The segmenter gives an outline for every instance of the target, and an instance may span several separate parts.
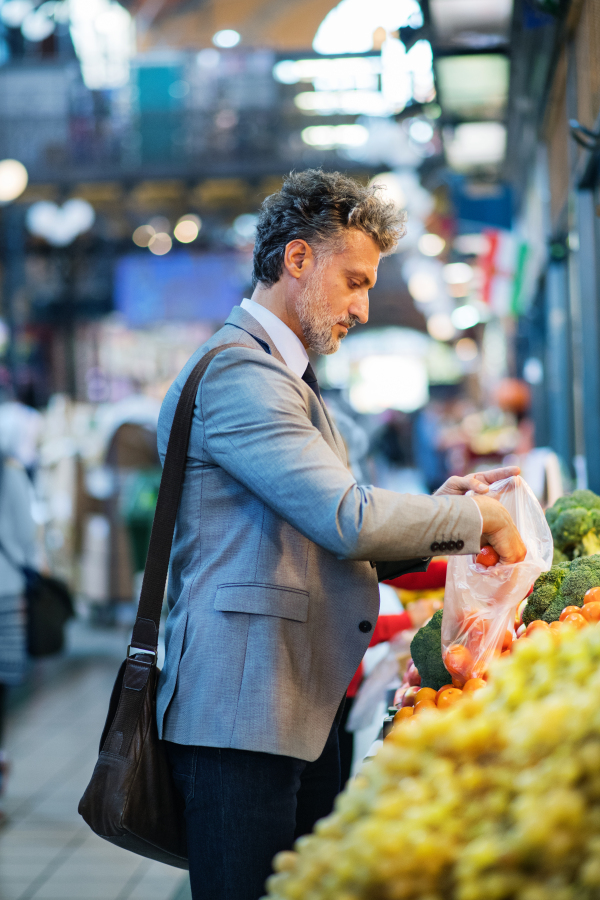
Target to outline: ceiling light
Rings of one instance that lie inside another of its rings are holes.
[[[135,244],[140,247],[147,247],[151,238],[155,235],[155,229],[150,225],[142,225],[135,229],[132,236],[132,239]]]
[[[172,239],[167,233],[159,232],[152,236],[148,244],[148,248],[154,255],[161,256],[166,254],[172,249]]]
[[[219,30],[213,37],[212,40],[215,45],[220,48],[231,48],[240,43],[241,36],[237,31],[230,29]]]
[[[478,324],[480,320],[480,315],[478,310],[473,306],[467,304],[456,308],[451,315],[452,324],[459,330],[466,330]]]
[[[24,165],[17,160],[11,159],[6,159],[0,162],[0,203],[6,203],[14,200],[22,194],[26,187],[28,182],[28,174]]]
[[[356,53],[366,53],[372,49],[374,32],[380,27],[389,33],[409,24],[411,16],[420,12],[420,5],[414,0],[371,0],[367,3],[363,0],[341,0],[325,17],[318,29],[312,45],[316,52],[325,55]]]
[[[415,301],[423,303],[428,303],[433,301],[438,298],[440,292],[438,283],[434,276],[426,272],[417,272],[408,279],[408,288],[409,292]]]
[[[416,119],[411,124],[409,130],[409,134],[411,138],[418,143],[427,143],[433,138],[434,130],[430,123],[420,119]]]
[[[506,147],[506,127],[498,122],[474,122],[460,124],[453,129],[444,132],[444,147],[449,164],[458,171],[462,171],[479,166],[497,165],[504,159]]]
[[[443,267],[443,277],[447,284],[464,284],[471,281],[474,273],[472,267],[466,263],[452,263],[448,264]]]
[[[177,240],[182,243],[192,243],[197,237],[201,227],[201,220],[196,214],[187,214],[179,219],[174,230],[174,235]]]
[[[380,91],[356,90],[348,90],[346,91],[314,91],[298,93],[294,98],[294,102],[297,108],[303,112],[314,113],[322,115],[333,115],[337,114],[354,115],[388,116],[392,112],[387,101]]]
[[[420,236],[417,247],[423,255],[430,257],[435,257],[441,254],[444,249],[446,244],[445,240],[436,234],[430,233],[426,233]]]
[[[455,336],[455,329],[449,315],[445,313],[437,313],[427,318],[427,329],[430,336],[436,340],[443,341],[449,341]]]
[[[369,133],[365,126],[358,124],[311,126],[302,130],[302,139],[307,145],[323,148],[348,147],[362,146],[368,141]]]
[[[455,346],[455,351],[458,358],[463,362],[469,362],[475,359],[478,355],[478,348],[476,342],[470,338],[461,338]]]
[[[27,212],[26,221],[28,230],[33,234],[43,238],[52,245],[61,247],[68,246],[79,235],[89,230],[95,221],[95,213],[93,208],[86,200],[79,198],[72,198],[59,207],[55,203],[47,201],[40,201],[32,205]]]

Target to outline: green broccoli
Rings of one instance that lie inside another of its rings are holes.
[[[546,518],[553,537],[555,548],[554,563],[564,558],[572,559],[582,556],[589,556],[600,552],[600,497],[588,490],[576,490],[572,494],[561,497],[555,502],[554,506],[546,511]]]
[[[560,595],[560,588],[568,570],[564,565],[553,566],[548,572],[542,572],[535,583],[533,592],[530,596],[523,613],[523,621],[526,625],[535,620],[543,618],[548,608]]]
[[[571,605],[581,607],[586,591],[593,587],[600,586],[600,554],[575,558],[570,562],[553,565],[549,571],[541,573],[534,586],[534,590],[529,598],[523,614],[523,622],[527,625],[538,618],[549,623],[558,620],[563,609]]]
[[[451,678],[443,663],[441,647],[441,633],[443,610],[437,610],[427,624],[417,631],[411,643],[411,653],[413,661],[421,677],[421,687],[428,687],[438,690],[444,685],[450,683]]]

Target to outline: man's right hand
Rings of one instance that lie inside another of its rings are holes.
[[[526,555],[526,548],[509,513],[498,500],[485,495],[472,495],[473,501],[477,503],[483,519],[483,529],[480,546],[491,545],[499,555],[501,564],[512,564],[522,561]]]

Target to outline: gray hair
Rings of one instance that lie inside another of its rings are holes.
[[[351,229],[357,229],[371,237],[383,255],[393,252],[399,240],[405,233],[405,213],[398,211],[393,202],[383,198],[377,185],[366,187],[343,173],[310,169],[297,173],[293,172],[285,178],[280,191],[267,197],[261,206],[254,249],[253,288],[260,282],[270,287],[279,280],[283,271],[285,247],[291,240],[304,239],[317,255],[340,251],[343,247],[345,234]]]

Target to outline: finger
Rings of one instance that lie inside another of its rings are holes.
[[[487,493],[489,489],[488,485],[478,478],[480,477],[475,474],[470,474],[462,479],[463,484],[462,486],[465,493],[468,490],[472,490],[478,493]]]
[[[489,485],[501,480],[520,474],[520,467],[516,466],[507,466],[485,471],[483,472],[475,473],[475,478]]]

